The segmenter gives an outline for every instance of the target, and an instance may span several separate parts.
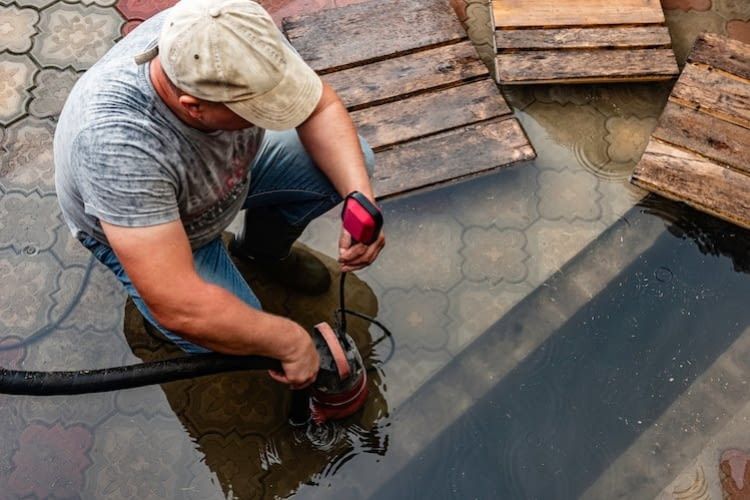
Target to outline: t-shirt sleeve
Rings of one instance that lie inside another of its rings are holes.
[[[84,212],[116,226],[141,227],[157,225],[177,220],[180,216],[177,200],[178,187],[176,178],[171,174],[169,165],[165,164],[164,143],[159,138],[145,131],[136,124],[126,123],[111,123],[104,125],[93,125],[79,132],[75,140],[72,155],[73,169],[77,186],[84,204]]]

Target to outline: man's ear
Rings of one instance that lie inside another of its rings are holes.
[[[192,118],[198,120],[202,117],[203,111],[201,104],[201,100],[192,96],[184,94],[179,97],[179,103]]]

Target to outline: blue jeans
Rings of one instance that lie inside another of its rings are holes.
[[[279,132],[268,131],[251,168],[251,182],[249,192],[243,208],[247,211],[246,221],[261,221],[257,227],[245,227],[245,237],[258,242],[258,251],[272,258],[281,258],[288,252],[292,242],[288,235],[298,235],[313,220],[343,201],[326,176],[319,170],[305,150],[295,130]],[[197,273],[206,281],[219,286],[229,291],[253,308],[261,309],[261,304],[232,261],[220,238],[216,239],[192,252]],[[169,340],[188,353],[203,353],[209,350],[190,342],[163,327],[157,322],[124,270],[112,249],[87,235],[79,235],[82,244],[101,262],[111,270],[122,284],[145,319]],[[370,176],[374,168],[374,154],[363,138],[359,138]],[[262,220],[273,219],[274,224],[263,226]]]

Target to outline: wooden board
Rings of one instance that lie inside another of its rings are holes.
[[[587,81],[598,80],[616,81],[639,80],[658,80],[671,77],[679,71],[673,53],[670,49],[643,50],[618,50],[528,51],[501,54],[496,57],[498,79],[504,84],[515,84]]]
[[[687,204],[750,229],[750,79],[747,71],[750,67],[750,46],[711,34],[699,36],[688,63],[673,92],[643,157],[635,169],[631,181],[641,187]]]
[[[520,161],[534,159],[535,153],[517,120],[513,119],[504,120],[472,125],[438,135],[394,147],[377,155],[377,165],[373,182],[376,195],[381,199],[397,194],[485,172]]]
[[[494,0],[495,44],[498,55],[495,61],[497,79],[500,84],[580,83],[665,80],[676,77],[679,71],[671,45],[671,40],[659,0],[627,0],[614,2],[606,0]]]
[[[407,99],[369,108],[351,113],[352,118],[363,136],[374,150],[378,151],[393,145],[462,126],[468,123],[475,123],[510,114],[511,111],[491,80],[485,79],[478,82],[420,95]]]
[[[553,27],[565,26],[664,23],[665,19],[659,0],[496,0],[492,0],[493,11],[496,22],[499,26],[528,27]]]
[[[475,50],[470,41],[457,44],[423,51],[403,56],[363,65],[325,75],[323,79],[335,89],[349,109],[357,109],[403,98],[414,93],[453,86],[460,83],[488,77],[489,72],[485,65],[477,58]]]
[[[312,15],[284,19],[283,24],[285,32],[291,43],[312,68],[320,72],[331,72],[343,68],[443,44],[455,42],[468,38],[447,0],[389,0],[380,2],[374,1],[355,4],[335,9],[326,9]]]
[[[448,0],[373,0],[369,2],[328,10],[315,15],[283,20],[283,25],[292,44],[343,100],[359,132],[376,151],[376,164],[373,186],[379,199],[488,171],[517,162],[532,159],[535,153],[522,129],[460,25]]]

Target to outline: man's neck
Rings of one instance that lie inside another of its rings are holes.
[[[158,56],[151,60],[149,67],[149,75],[153,86],[157,95],[164,103],[182,122],[191,127],[204,131],[209,131],[202,124],[191,117],[180,103],[179,96],[170,83],[161,65],[159,57]]]

